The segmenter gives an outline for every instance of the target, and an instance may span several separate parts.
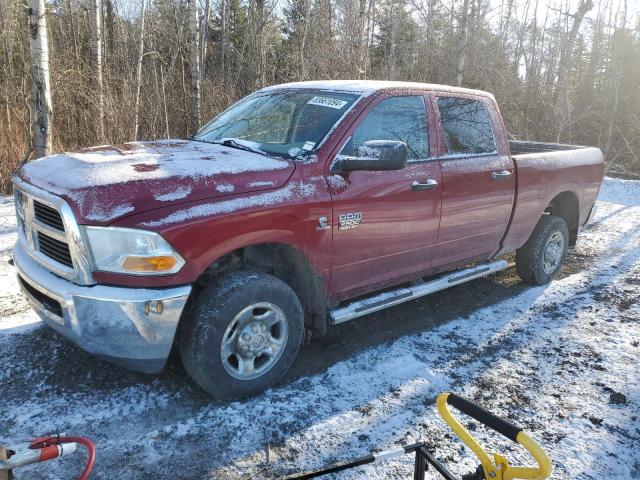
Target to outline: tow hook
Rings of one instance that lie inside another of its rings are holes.
[[[152,313],[158,314],[162,314],[164,310],[164,304],[162,300],[158,300],[154,301],[148,301],[144,303],[144,311],[147,316],[148,316]]]
[[[25,449],[15,451],[9,450],[4,450],[6,460],[0,460],[0,479],[3,471],[8,472],[11,479],[11,473],[14,469],[28,465],[43,462],[75,453],[79,444],[83,445],[88,451],[88,458],[84,469],[79,479],[82,480],[87,480],[89,475],[93,468],[95,460],[95,444],[90,440],[84,437],[68,436],[61,434],[56,434],[37,438],[30,441]],[[0,453],[2,453],[2,447],[0,447]]]

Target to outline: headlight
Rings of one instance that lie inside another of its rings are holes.
[[[97,270],[102,271],[136,275],[147,275],[172,274],[177,272],[181,269],[185,262],[179,254],[157,233],[148,231],[124,228],[83,226],[89,243],[94,263]]]

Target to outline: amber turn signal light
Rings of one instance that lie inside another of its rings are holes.
[[[172,270],[176,264],[176,259],[171,256],[163,256],[145,257],[129,256],[124,261],[122,267],[126,270],[138,272],[159,272]]]

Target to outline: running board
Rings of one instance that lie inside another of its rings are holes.
[[[336,308],[330,311],[330,321],[332,325],[343,323],[368,314],[372,313],[449,288],[505,269],[510,265],[504,259],[478,265],[462,270],[458,270],[429,281],[391,291],[387,291],[362,300],[356,301],[342,307]]]

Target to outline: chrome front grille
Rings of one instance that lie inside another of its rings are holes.
[[[14,178],[14,193],[18,222],[19,238],[28,253],[45,268],[62,277],[80,284],[90,285],[95,283],[92,276],[91,267],[82,233],[68,204],[61,198],[24,182],[18,178]]]
[[[35,199],[33,202],[34,213],[34,217],[39,221],[58,230],[63,232],[65,231],[63,222],[62,218],[60,214],[56,209],[49,206]]]
[[[66,242],[60,241],[45,234],[39,231],[37,233],[37,242],[39,251],[58,262],[70,268],[73,268],[73,263],[68,245]]]

